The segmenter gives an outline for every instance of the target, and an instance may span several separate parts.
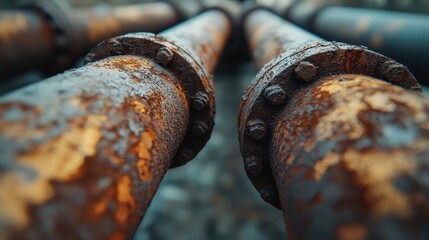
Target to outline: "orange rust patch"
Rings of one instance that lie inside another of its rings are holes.
[[[111,240],[120,240],[125,239],[125,233],[123,231],[119,230],[117,231],[111,235],[112,236],[108,239]]]
[[[339,161],[340,160],[340,156],[336,153],[332,152],[330,152],[321,160],[317,161],[314,167],[314,179],[317,181],[319,181],[323,176],[326,172],[330,166],[336,165]]]
[[[351,84],[355,85],[352,83],[345,82],[342,84],[333,84],[329,81],[321,85],[320,92],[325,92],[331,95],[335,94],[344,95],[341,99],[344,101],[337,101],[334,110],[330,112],[324,116],[319,120],[319,123],[315,129],[316,137],[316,141],[323,141],[335,137],[335,131],[343,132],[347,133],[350,139],[357,139],[361,138],[363,133],[364,133],[364,129],[360,121],[356,117],[360,111],[366,108],[365,103],[361,101],[361,97],[356,95],[352,97],[347,96],[344,92],[344,85]],[[339,124],[341,123],[348,123],[346,124]]]
[[[101,201],[96,204],[95,205],[93,209],[94,214],[97,215],[101,215],[106,211],[107,207],[107,202],[103,201]]]
[[[116,221],[120,223],[126,223],[128,217],[131,212],[131,210],[135,208],[136,205],[134,197],[132,196],[131,189],[131,180],[129,176],[125,175],[120,178],[120,179],[117,185],[117,195],[118,207],[115,216]]]
[[[141,103],[140,101],[134,100],[131,103],[131,104],[137,112],[140,112],[141,114],[145,114],[149,111],[148,110],[146,105]]]
[[[360,224],[347,224],[340,226],[337,230],[337,239],[342,240],[362,240],[367,239],[367,231],[366,227]]]
[[[28,23],[26,18],[24,14],[15,13],[11,14],[6,13],[3,19],[0,19],[0,42],[8,42],[12,40],[18,32],[25,30],[28,26]]]
[[[91,156],[95,154],[97,145],[102,136],[100,129],[101,123],[106,120],[104,116],[87,116],[86,118],[77,120],[75,124],[70,125],[71,129],[58,137],[47,142],[39,146],[34,147],[31,151],[24,152],[16,159],[16,164],[26,169],[26,171],[11,171],[4,174],[0,177],[0,203],[0,216],[6,216],[9,218],[8,222],[23,227],[28,223],[29,219],[26,212],[27,207],[31,204],[41,204],[53,196],[52,187],[50,183],[53,180],[62,181],[66,181],[76,174],[83,164],[87,156]],[[84,122],[86,126],[82,128],[79,123]],[[31,177],[27,172],[31,172],[35,175]]]
[[[148,181],[148,180],[152,179],[153,175],[150,167],[149,162],[151,158],[151,154],[150,151],[153,147],[154,143],[155,134],[154,130],[151,128],[144,132],[141,140],[137,147],[137,155],[139,156],[139,160],[137,162],[137,166],[139,173],[140,179],[144,181]]]
[[[392,150],[384,152],[378,151],[374,151],[363,153],[353,150],[348,150],[344,155],[344,163],[348,170],[354,173],[355,179],[359,184],[365,188],[364,198],[371,203],[373,211],[378,215],[387,215],[392,214],[403,217],[411,216],[414,212],[406,195],[395,188],[393,184],[395,178],[405,174],[410,174],[416,169],[416,165],[409,153],[400,149],[398,150]]]

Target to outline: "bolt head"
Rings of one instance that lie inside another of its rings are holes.
[[[267,133],[267,128],[265,123],[261,120],[257,119],[258,120],[252,120],[248,122],[247,127],[247,135],[251,138],[255,140],[260,140],[264,139]]]
[[[94,53],[90,53],[86,55],[84,61],[86,63],[93,62],[97,57]]]
[[[58,46],[59,47],[63,48],[67,48],[69,44],[68,41],[69,40],[65,37],[66,36],[60,35],[56,37],[55,40],[55,41]]]
[[[245,167],[247,172],[254,176],[258,176],[262,174],[263,167],[262,164],[262,159],[256,156],[250,156],[245,159]]]
[[[208,131],[209,127],[208,127],[207,123],[206,123],[202,121],[198,121],[194,123],[192,127],[192,132],[196,137],[200,137],[204,135]]]
[[[194,154],[192,150],[190,149],[184,149],[180,151],[178,155],[177,159],[180,164],[184,164],[190,161],[194,156]]]
[[[387,61],[383,64],[382,68],[383,78],[388,81],[391,82],[397,82],[401,81],[403,77],[405,72],[407,72],[407,70],[404,65],[398,63],[394,61]]]
[[[267,202],[269,203],[273,203],[277,202],[278,198],[278,193],[277,195],[276,189],[270,186],[268,186],[261,188],[259,191],[260,194],[262,199]]]
[[[295,74],[299,79],[303,81],[308,82],[312,81],[315,76],[316,76],[317,72],[317,67],[313,64],[309,62],[303,61],[304,62],[300,62],[295,69]]]
[[[282,87],[276,84],[268,87],[264,90],[264,95],[271,105],[277,106],[281,105],[285,102],[286,98],[286,94]]]
[[[193,107],[197,110],[199,111],[203,109],[208,106],[209,100],[209,98],[207,94],[203,92],[198,92],[195,96],[195,98],[193,102]]]
[[[172,61],[174,54],[170,49],[166,47],[162,47],[157,53],[156,58],[155,56],[155,61],[159,64],[165,66],[169,64]]]

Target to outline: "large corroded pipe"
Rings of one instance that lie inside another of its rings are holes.
[[[404,66],[388,58],[363,48],[340,43],[323,42],[265,10],[252,10],[244,20],[245,30],[251,51],[258,66],[265,64],[250,85],[242,99],[239,118],[239,139],[246,172],[264,200],[282,209],[291,239],[392,239],[392,235],[398,239],[427,238],[429,219],[429,185],[426,180],[429,154],[429,102],[420,95],[421,89],[417,81]],[[265,34],[273,34],[278,31],[282,36],[274,35],[274,41]]]
[[[168,168],[184,164],[193,158],[209,139],[213,126],[215,107],[211,72],[228,38],[231,26],[228,16],[217,10],[210,10],[181,25],[190,27],[203,37],[199,40],[195,34],[191,40],[195,46],[182,45],[186,40],[186,32],[179,41],[173,38],[181,35],[180,27],[168,32],[172,40],[161,36],[143,33],[126,35],[107,40],[96,47],[86,58],[88,64],[81,68],[75,69],[8,94],[0,99],[0,170],[0,236],[15,239],[117,239],[130,238],[135,231]],[[202,44],[207,54],[197,55],[192,48],[200,49]],[[203,61],[202,56],[210,57],[210,63]],[[219,24],[212,25],[214,17]],[[212,31],[205,31],[209,24]]]
[[[94,7],[79,9],[73,9],[62,1],[40,0],[23,9],[0,12],[0,61],[0,78],[2,78],[25,71],[34,70],[44,70],[50,72],[57,72],[71,67],[77,59],[85,54],[98,43],[109,38],[132,32],[146,31],[153,32],[158,32],[178,22],[180,18],[176,7],[166,2],[141,4],[126,6],[111,7],[107,5],[98,5]]]

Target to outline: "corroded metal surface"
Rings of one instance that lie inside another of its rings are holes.
[[[77,59],[86,53],[98,43],[108,38],[131,32],[146,31],[157,32],[171,26],[179,21],[179,15],[174,7],[167,3],[140,4],[118,7],[111,7],[104,5],[83,9],[73,9],[62,1],[43,0],[30,4],[23,10],[9,11],[0,13],[0,24],[1,28],[0,47],[8,51],[0,51],[0,77],[4,77],[24,71],[41,69],[52,73],[71,67]]]
[[[24,239],[33,238],[54,238],[97,239],[131,237],[142,217],[185,135],[189,117],[188,104],[184,90],[172,74],[152,61],[141,57],[123,56],[109,58],[49,79],[7,95],[0,100],[1,151],[0,200],[1,235]]]
[[[264,9],[256,9],[249,13],[244,22],[244,30],[249,47],[249,49],[252,54],[253,60],[258,68],[262,68],[268,62],[282,53],[288,50],[306,43],[317,41],[323,41],[323,39],[303,30],[296,26],[290,23],[285,21],[280,17]]]
[[[100,5],[84,9],[74,10],[73,19],[76,25],[76,35],[80,37],[80,52],[79,56],[83,55],[100,42],[113,37],[128,33],[144,31],[149,32],[157,32],[173,25],[179,21],[179,17],[175,10],[167,3],[159,2],[161,3],[154,3],[140,4],[116,7],[112,7],[108,5]]]
[[[0,99],[0,138],[2,155],[0,181],[1,188],[0,197],[0,235],[15,238],[36,238],[115,239],[130,238],[135,231],[168,167],[181,165],[192,159],[206,143],[211,133],[215,108],[211,72],[229,35],[228,29],[229,19],[224,13],[214,10],[201,15],[199,19],[208,26],[213,15],[227,20],[221,29],[212,28],[214,41],[203,35],[200,41],[193,35],[191,40],[194,44],[201,43],[207,52],[194,55],[163,37],[144,33],[127,35],[108,40],[97,46],[86,58],[88,65],[62,74],[7,95]],[[195,31],[203,31],[208,27],[203,24],[198,29],[192,21],[188,21]],[[200,56],[210,56],[210,63],[202,63]],[[202,46],[194,45],[198,50]]]
[[[305,32],[298,34],[299,28],[295,27],[290,32],[297,36],[304,36],[300,38],[286,35],[279,39],[275,44],[279,46],[275,52],[270,52],[270,48],[262,48],[259,44],[265,45],[267,41],[260,40],[250,44],[252,50],[260,52],[254,55],[255,61],[259,66],[272,58],[275,53],[281,53],[262,68],[245,92],[241,102],[239,120],[239,136],[241,152],[244,160],[245,168],[251,181],[260,193],[263,199],[280,208],[277,193],[276,186],[269,162],[271,157],[269,153],[271,138],[273,134],[278,115],[289,101],[295,97],[294,92],[309,85],[315,80],[339,74],[358,74],[378,78],[416,92],[421,92],[421,87],[409,71],[402,65],[388,58],[364,48],[335,42],[317,42],[317,38],[313,39]],[[275,27],[278,31],[282,31],[286,34],[291,25],[278,17],[264,10],[258,10],[249,14],[245,21],[246,30],[250,43],[254,39],[262,39],[260,31],[252,31],[252,25],[257,29],[266,29],[275,21]],[[264,18],[256,19],[253,14]]]
[[[216,9],[214,9],[202,13],[195,17],[185,23],[179,24],[167,30],[160,33],[160,35],[170,40],[174,44],[188,52],[192,58],[197,59],[199,64],[209,73],[212,73],[220,56],[232,29],[232,22],[228,15],[221,11]]]
[[[185,164],[195,156],[205,144],[209,138],[214,125],[213,118],[215,112],[214,95],[214,88],[211,75],[229,36],[231,28],[231,22],[226,14],[218,10],[210,10],[157,35],[144,33],[130,34],[108,40],[95,47],[86,57],[87,62],[95,61],[110,56],[125,54],[145,56],[155,59],[160,64],[171,71],[184,86],[191,108],[190,120],[192,125],[184,141],[174,162],[173,167]]]
[[[427,180],[429,163],[429,101],[418,95],[383,81],[361,75],[336,75],[319,80],[304,88],[296,90],[289,102],[277,117],[270,145],[270,161],[280,195],[281,205],[289,231],[294,239],[427,239],[429,235],[429,184]]]

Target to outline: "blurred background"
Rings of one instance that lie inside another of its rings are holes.
[[[257,72],[250,59],[246,58],[235,58],[231,61],[221,61],[214,76],[217,106],[216,124],[210,140],[206,146],[193,161],[180,168],[169,170],[162,183],[136,234],[135,239],[258,239],[288,239],[281,212],[263,201],[248,179],[244,171],[237,138],[237,120],[239,103],[242,93]],[[425,15],[429,14],[429,0],[311,0],[310,4],[330,4],[351,6],[370,9],[379,9]],[[21,74],[4,80],[0,85],[0,92],[3,94],[12,89],[38,81],[47,76],[39,72],[30,72]],[[68,0],[75,7],[85,7],[101,4],[123,5],[155,1],[133,0]],[[256,0],[259,4],[289,6],[296,1],[266,0]],[[12,7],[17,3],[13,0],[0,0],[0,6],[2,10]],[[419,79],[422,83],[428,79]],[[421,63],[427,64],[422,58]],[[79,66],[80,61],[74,66]]]

